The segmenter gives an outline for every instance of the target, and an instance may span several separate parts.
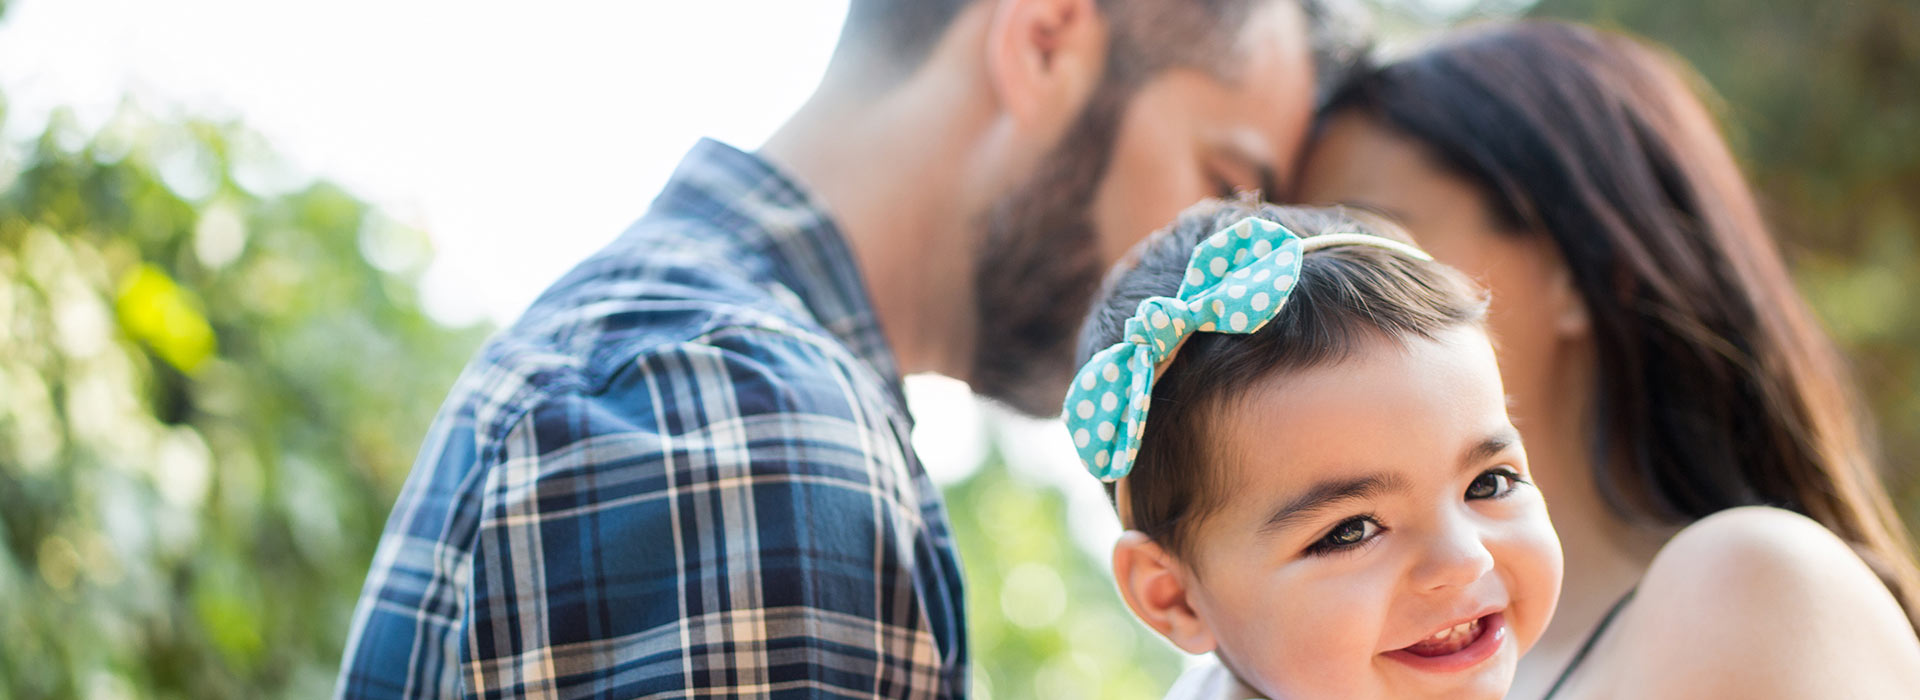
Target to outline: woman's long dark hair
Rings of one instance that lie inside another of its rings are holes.
[[[1483,28],[1362,75],[1331,98],[1326,115],[1361,114],[1426,144],[1445,167],[1481,185],[1499,222],[1514,235],[1548,235],[1559,250],[1590,316],[1599,368],[1594,478],[1614,509],[1632,521],[1682,524],[1731,507],[1764,503],[1809,515],[1849,542],[1881,575],[1920,629],[1914,606],[1920,583],[1912,547],[1877,473],[1875,451],[1845,364],[1796,290],[1747,184],[1709,112],[1693,90],[1693,76],[1677,59],[1629,37],[1559,22],[1520,22]]]

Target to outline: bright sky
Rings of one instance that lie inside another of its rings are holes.
[[[149,108],[239,119],[304,168],[337,180],[435,237],[438,256],[425,281],[433,312],[446,320],[511,320],[543,287],[635,220],[685,150],[702,135],[755,147],[807,96],[824,68],[845,9],[845,0],[719,0],[617,3],[565,0],[540,3],[433,0],[341,0],[294,2],[247,0],[17,0],[0,27],[0,83],[24,127],[37,126],[35,116],[56,105],[73,106],[90,125],[108,117],[125,93]]]
[[[687,148],[706,135],[746,148],[757,147],[808,95],[824,69],[845,11],[845,0],[726,0],[618,2],[559,0],[537,3],[472,0],[170,0],[14,0],[0,24],[0,87],[10,104],[6,137],[17,140],[37,134],[53,107],[71,107],[89,131],[107,120],[127,94],[151,112],[238,119],[303,170],[335,180],[433,237],[437,254],[423,281],[430,310],[444,320],[509,322],[548,284],[636,220]],[[928,376],[908,379],[918,425],[914,443],[938,480],[950,483],[979,465],[988,431],[997,434],[1015,469],[1067,487],[1072,497],[1077,540],[1102,556],[1118,530],[1094,481],[1080,472],[1064,430],[1057,422],[1023,421],[980,406],[959,382]]]

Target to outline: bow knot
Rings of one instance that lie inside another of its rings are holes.
[[[1196,312],[1189,304],[1169,297],[1150,297],[1141,301],[1134,315],[1128,319],[1124,329],[1125,342],[1151,349],[1152,359],[1157,363],[1167,358],[1185,337],[1200,325]]]
[[[1066,422],[1082,461],[1093,475],[1105,481],[1116,481],[1130,472],[1143,434],[1156,373],[1170,361],[1185,339],[1195,332],[1254,334],[1278,314],[1297,282],[1305,250],[1345,245],[1364,245],[1388,249],[1421,260],[1432,260],[1424,252],[1407,244],[1366,234],[1336,233],[1314,236],[1308,244],[1275,222],[1250,217],[1206,238],[1193,250],[1180,288],[1174,297],[1153,296],[1141,301],[1125,325],[1121,341],[1093,355],[1075,377],[1064,406]]]
[[[1205,239],[1194,251],[1176,297],[1153,296],[1141,301],[1125,324],[1120,342],[1095,354],[1076,376],[1064,406],[1068,426],[1083,462],[1095,476],[1111,482],[1124,476],[1131,468],[1144,428],[1156,373],[1194,332],[1254,333],[1277,314],[1298,276],[1301,259],[1300,239],[1276,223],[1249,217]]]

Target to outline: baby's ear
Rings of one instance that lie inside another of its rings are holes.
[[[1210,627],[1196,611],[1190,600],[1192,576],[1172,555],[1142,532],[1130,530],[1122,534],[1113,551],[1112,566],[1121,595],[1136,616],[1176,646],[1191,654],[1203,654],[1213,651],[1215,643]]]

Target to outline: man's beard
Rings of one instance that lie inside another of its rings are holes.
[[[1058,416],[1065,391],[1073,375],[1074,341],[1105,272],[1098,238],[1089,211],[1111,157],[1126,104],[1134,91],[1128,82],[1106,81],[1096,91],[1068,133],[1026,184],[1011,191],[985,213],[986,241],[975,263],[975,304],[978,323],[969,381],[974,391],[1033,417]]]

